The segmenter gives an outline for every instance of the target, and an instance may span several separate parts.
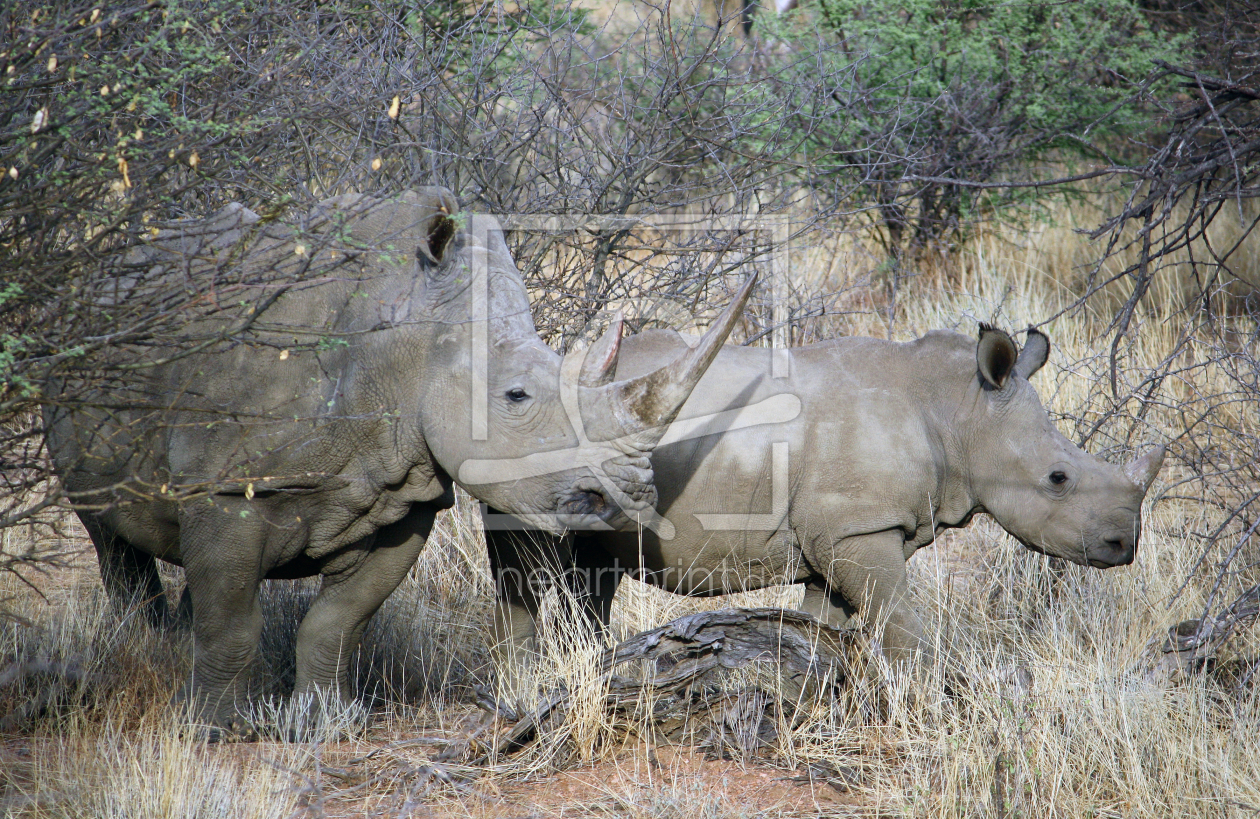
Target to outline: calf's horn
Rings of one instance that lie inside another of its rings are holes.
[[[1150,450],[1143,455],[1136,457],[1124,467],[1124,474],[1145,493],[1149,489],[1162,465],[1166,451],[1166,446],[1160,445]]]
[[[580,376],[580,385],[586,387],[599,387],[612,383],[616,363],[624,328],[624,314],[619,310],[614,317],[607,331],[587,349]]]

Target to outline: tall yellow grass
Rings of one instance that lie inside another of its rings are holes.
[[[927,817],[1243,817],[1260,813],[1260,695],[1209,673],[1175,685],[1148,682],[1133,668],[1149,639],[1174,622],[1200,614],[1207,588],[1197,581],[1177,596],[1203,546],[1193,535],[1219,523],[1220,510],[1183,498],[1150,507],[1136,564],[1107,572],[1056,566],[1022,549],[988,519],[948,534],[910,560],[914,593],[937,644],[937,664],[920,678],[893,674],[887,720],[865,720],[825,702],[806,704],[804,720],[783,724],[779,765],[821,765],[847,772],[855,814]],[[324,746],[272,740],[248,746],[206,747],[184,736],[165,706],[187,663],[187,645],[123,623],[107,609],[95,578],[85,570],[46,590],[51,606],[28,595],[24,611],[35,625],[0,625],[0,663],[46,661],[78,665],[43,711],[0,734],[0,813],[11,817],[128,816],[283,816],[336,803],[340,780],[319,773]],[[365,657],[390,669],[359,672],[364,692],[378,694],[373,726],[347,726],[346,754],[363,754],[391,739],[476,730],[471,690],[487,682],[491,587],[475,505],[466,499],[440,524],[413,574],[382,611],[366,640]],[[796,289],[847,290],[853,311],[826,319],[819,333],[866,333],[906,339],[940,326],[972,332],[976,320],[994,320],[1015,330],[1059,312],[1073,302],[1094,250],[1069,228],[1093,218],[1075,209],[1029,231],[981,233],[954,258],[911,279],[898,295],[898,321],[887,323],[888,291],[882,283],[867,285],[880,260],[851,241],[798,247]],[[562,615],[566,601],[553,599],[542,620],[544,658],[506,700],[523,709],[562,680],[576,703],[557,730],[567,738],[566,759],[643,758],[645,742],[606,716],[594,660],[601,644]],[[1100,353],[1107,343],[1107,309],[1065,312],[1047,326],[1054,357],[1034,383],[1062,426],[1096,417],[1107,397]],[[696,608],[795,604],[800,589],[776,588],[723,599],[691,600],[625,581],[614,609],[614,634],[639,631]],[[1182,286],[1170,270],[1140,317],[1125,367],[1147,367],[1169,355],[1182,322]],[[1184,413],[1168,404],[1150,409],[1135,430],[1123,416],[1088,444],[1116,456],[1145,442],[1172,441],[1174,454],[1159,486],[1184,478],[1175,460]],[[745,815],[708,791],[673,784],[654,800],[619,798],[608,812],[633,816]],[[271,593],[268,656],[292,649],[278,636],[301,616],[303,595],[278,586]],[[1210,368],[1198,368],[1166,388],[1182,408],[1230,386]],[[542,774],[560,757],[538,750],[499,764],[491,778]],[[53,678],[36,676],[0,692],[0,715],[18,706]],[[1231,424],[1260,430],[1260,407],[1235,404]],[[477,815],[475,803],[442,800],[442,813]],[[382,784],[370,804],[397,807],[402,797]],[[1238,657],[1260,651],[1255,635],[1236,641]]]

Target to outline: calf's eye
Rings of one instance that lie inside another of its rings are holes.
[[[1058,486],[1067,482],[1068,476],[1063,471],[1055,471],[1050,474],[1049,479],[1052,484]]]
[[[523,389],[518,387],[510,390],[506,393],[506,397],[513,402],[518,403],[523,401],[529,397],[527,392]]]

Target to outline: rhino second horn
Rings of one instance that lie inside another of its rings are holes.
[[[579,380],[580,386],[599,387],[612,383],[624,328],[624,314],[618,310],[606,332],[587,348]]]
[[[1144,494],[1148,491],[1162,465],[1166,451],[1166,446],[1160,445],[1131,461],[1124,469],[1125,476],[1142,490]]]
[[[639,444],[650,450],[659,441],[725,342],[732,328],[741,315],[758,277],[755,271],[746,281],[733,300],[695,346],[670,364],[653,372],[628,381],[616,382],[608,387],[618,392],[616,398],[639,429],[626,431],[641,433]]]

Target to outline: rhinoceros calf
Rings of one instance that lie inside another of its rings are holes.
[[[904,659],[923,647],[923,626],[907,599],[906,560],[944,529],[965,526],[977,512],[987,512],[1028,548],[1101,569],[1133,562],[1139,540],[1141,502],[1164,458],[1160,446],[1121,469],[1083,452],[1055,429],[1028,379],[1047,361],[1048,337],[1031,328],[1022,353],[1007,333],[982,325],[978,340],[941,330],[908,343],[851,337],[791,350],[787,377],[775,378],[769,350],[725,346],[652,457],[659,495],[658,510],[676,529],[670,541],[649,530],[550,537],[540,533],[488,526],[487,538],[499,596],[497,626],[501,642],[523,648],[531,642],[541,592],[562,573],[598,622],[606,623],[617,584],[624,572],[679,594],[714,595],[791,582],[807,584],[804,609],[838,627],[855,611],[887,624],[883,642],[889,658]],[[678,334],[660,331],[627,339],[617,371],[618,378],[636,375],[686,348]]]
[[[263,628],[258,593],[262,579],[322,575],[323,584],[297,634],[297,690],[321,687],[345,696],[348,663],[367,621],[415,562],[438,511],[453,504],[452,478],[463,464],[562,451],[553,468],[525,477],[482,469],[472,494],[548,528],[621,524],[656,503],[648,454],[719,348],[747,296],[749,284],[699,347],[629,380],[611,381],[621,335],[601,340],[602,363],[579,384],[561,381],[562,360],[537,335],[523,282],[494,219],[463,215],[449,190],[430,188],[388,199],[346,195],[323,203],[305,218],[302,233],[231,205],[207,221],[182,223],[164,232],[91,295],[106,309],[139,301],[161,310],[181,306],[190,318],[178,339],[156,348],[139,341],[103,362],[105,375],[88,383],[69,369],[51,385],[62,394],[45,416],[54,464],[96,547],[106,588],[118,599],[140,599],[155,623],[169,616],[154,558],[184,566],[191,602],[195,648],[192,676],[184,691],[195,718],[219,727],[236,725],[245,692],[239,689]]]

